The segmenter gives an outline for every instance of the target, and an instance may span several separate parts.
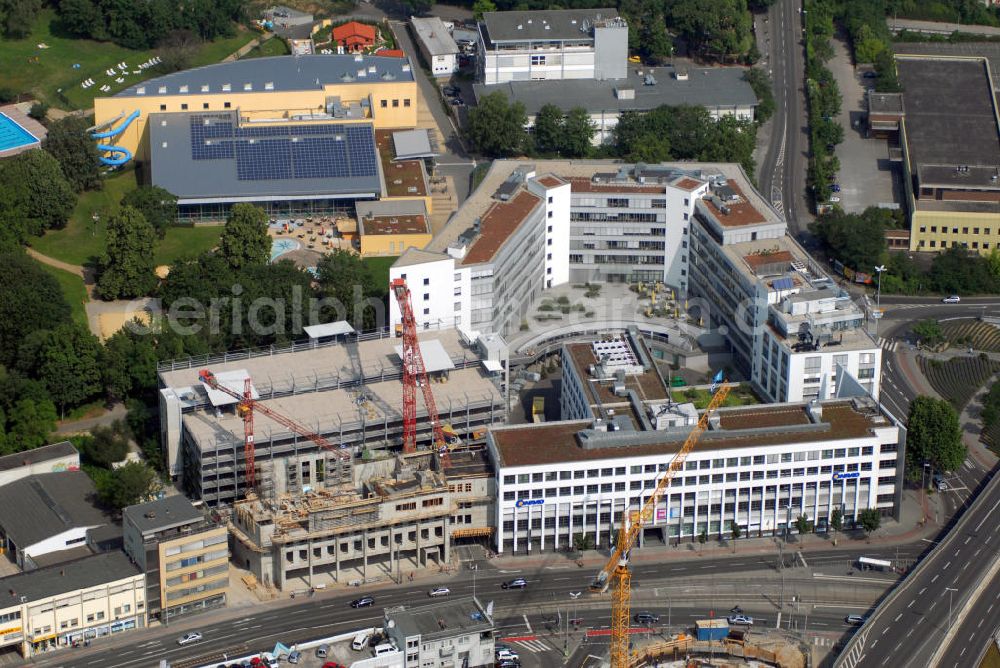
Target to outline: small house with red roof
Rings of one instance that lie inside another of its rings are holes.
[[[375,46],[377,32],[375,27],[355,21],[351,21],[342,25],[334,27],[332,31],[332,38],[339,45],[343,46],[346,52],[357,52]]]

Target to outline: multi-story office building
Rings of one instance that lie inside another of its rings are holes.
[[[485,12],[479,25],[478,80],[486,85],[514,81],[568,79],[623,79],[627,76],[628,28],[626,21],[612,8],[558,10]]]
[[[691,234],[690,295],[704,299],[709,323],[726,336],[734,354],[734,360],[762,395],[771,401],[786,402],[834,398],[849,374],[870,394],[879,395],[881,349],[863,328],[864,315],[847,292],[838,287],[794,240],[786,234],[786,223],[756,194],[729,182],[716,186],[709,195],[697,201]]]
[[[246,492],[244,426],[231,397],[202,385],[198,378],[199,368],[211,369],[221,383],[242,393],[248,376],[255,392],[268,407],[311,429],[357,456],[365,449],[376,451],[401,446],[403,428],[401,342],[382,333],[355,336],[345,322],[344,328],[333,342],[308,341],[282,350],[243,351],[205,360],[182,359],[163,363],[159,371],[161,442],[171,475],[183,479],[188,494],[210,505],[231,504]],[[425,364],[432,380],[439,418],[461,437],[475,434],[488,426],[506,420],[504,347],[483,342],[469,343],[457,330],[448,329],[419,336]],[[344,460],[341,452],[330,452],[260,413],[254,419],[254,440],[259,491],[264,496],[298,493],[352,482],[351,458]],[[422,401],[417,410],[418,441],[429,439],[430,427]],[[419,285],[413,286],[414,300],[419,300]]]
[[[403,666],[407,668],[441,668],[489,666],[494,665],[494,622],[487,610],[475,597],[469,596],[415,606],[403,606],[385,609],[384,628],[395,646],[405,655]]]
[[[182,496],[174,495],[162,499],[127,507],[123,512],[124,547],[126,552],[145,574],[147,610],[149,617],[165,623],[180,615],[225,606],[229,575],[228,533],[225,524],[214,522]]]
[[[25,659],[47,651],[64,648],[146,626],[144,575],[122,551],[118,550],[89,556],[72,561],[0,579],[0,648],[16,647]]]

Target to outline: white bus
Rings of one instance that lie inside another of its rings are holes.
[[[880,571],[892,570],[892,564],[890,561],[871,558],[862,556],[858,558],[858,563],[861,570],[871,570],[876,569]]]

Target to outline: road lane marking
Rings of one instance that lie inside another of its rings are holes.
[[[918,596],[923,594],[926,591],[927,587],[925,586],[918,592]]]
[[[947,570],[950,566],[952,562],[949,560],[942,568],[942,570]]]
[[[938,579],[939,575],[940,574],[935,574],[934,578],[931,581],[932,584]]]
[[[900,621],[898,620],[902,617],[902,613],[899,613],[894,619],[893,621],[894,623]]]
[[[911,600],[907,606],[907,608],[911,608],[915,601],[915,599],[913,600]]]

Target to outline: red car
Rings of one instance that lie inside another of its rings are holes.
[[[336,662],[327,662],[323,664],[322,668],[347,668],[344,666]]]

